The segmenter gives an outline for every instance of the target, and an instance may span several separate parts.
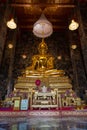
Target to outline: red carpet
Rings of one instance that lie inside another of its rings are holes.
[[[75,110],[75,107],[62,107],[64,108],[52,109],[52,108],[49,110],[56,111],[62,110],[63,112],[63,110],[66,111],[71,110]],[[0,108],[0,111],[27,111],[31,109],[25,110],[15,110],[12,108],[6,108],[2,107],[4,108]],[[45,111],[46,110],[47,111],[49,109],[45,108],[40,109]],[[37,108],[38,109],[32,109],[35,110],[41,110]]]
[[[0,117],[23,117],[38,116],[44,116],[42,117],[47,116],[52,116],[61,117],[62,116],[63,117],[72,116],[76,117],[74,116],[87,116],[87,109],[79,110],[78,110],[73,107],[63,107],[65,108],[55,109],[49,109],[51,110],[47,109],[42,109],[38,110],[40,109],[35,110],[37,109],[31,110],[28,109],[27,111],[25,110],[13,110],[13,108],[0,108]]]
[[[65,111],[69,111],[76,110],[76,108],[72,106],[73,107],[64,107],[56,109],[52,108],[51,109],[43,108],[41,109],[42,110],[47,111],[49,110],[49,112],[51,110],[52,111],[61,111],[59,110]],[[30,109],[26,110],[15,110],[12,108],[8,108],[2,107],[1,109],[0,107],[0,111],[30,111]],[[40,110],[40,109],[39,109],[37,108],[38,109],[34,109],[31,111],[35,110],[40,111]],[[84,109],[87,109],[87,106],[85,106]]]

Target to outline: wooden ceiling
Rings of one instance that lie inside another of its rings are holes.
[[[27,30],[31,31],[33,29],[33,25],[40,17],[42,13],[44,13],[46,17],[53,25],[53,30],[56,31],[64,30],[68,29],[69,20],[70,20],[73,14],[74,10],[76,6],[76,4],[75,0],[10,0],[9,3],[9,4],[13,9],[14,7],[15,13],[16,18],[17,16],[17,22],[18,28],[23,30]]]

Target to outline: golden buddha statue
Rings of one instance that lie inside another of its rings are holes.
[[[54,64],[52,63],[54,63],[54,59],[53,56],[47,53],[48,49],[48,48],[45,42],[44,43],[44,39],[43,38],[41,43],[40,43],[38,48],[39,54],[33,56],[32,59],[32,65],[26,68],[26,72],[24,73],[26,73],[26,77],[32,74],[35,75],[47,74],[45,75],[49,74],[47,75],[51,74],[55,74],[54,73],[58,74],[61,73],[58,71],[61,71],[62,74],[63,73],[65,72],[62,70],[57,71],[59,70],[53,69],[54,68]]]

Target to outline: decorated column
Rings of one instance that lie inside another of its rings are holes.
[[[3,53],[4,48],[5,44],[6,36],[7,32],[6,19],[7,18],[9,13],[9,9],[5,4],[5,3],[1,5],[0,8],[0,12],[3,12],[1,13],[0,14],[0,65],[1,65]]]
[[[83,58],[81,52],[82,54],[81,49],[80,42],[79,38],[80,40],[79,36],[78,31],[79,30],[72,32],[71,31],[69,32],[70,40],[70,49],[71,57],[73,72],[73,86],[74,90],[78,93],[76,94],[81,97],[82,98],[83,98],[84,92],[86,88],[87,84],[87,82],[85,72],[84,63]]]
[[[14,36],[12,36],[13,38],[10,45],[10,43],[8,44],[9,46],[9,52],[10,50],[9,54],[10,52],[10,58],[9,56],[10,60],[8,73],[8,77],[7,90],[7,97],[12,91],[12,85],[13,73],[12,74],[13,70],[14,57],[15,51],[16,37],[17,30],[15,30],[14,29],[13,34],[9,34]]]
[[[81,43],[81,48],[83,59],[84,66],[86,77],[87,79],[87,35],[86,37],[87,33],[86,35],[85,30],[87,30],[87,26],[85,26],[87,23],[87,21],[84,20],[87,19],[87,17],[85,17],[86,15],[85,11],[86,13],[87,10],[87,6],[83,6],[82,4],[84,3],[79,4],[79,3],[78,1],[77,15],[80,26],[79,27],[79,36]],[[81,11],[85,13],[81,14]],[[83,16],[83,20],[82,18]],[[84,24],[84,22],[85,22],[85,23]]]

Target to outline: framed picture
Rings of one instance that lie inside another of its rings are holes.
[[[20,108],[20,100],[16,99],[15,101],[14,99],[14,110],[19,110]]]
[[[20,109],[23,110],[28,110],[28,99],[22,99],[21,101],[21,105]]]

